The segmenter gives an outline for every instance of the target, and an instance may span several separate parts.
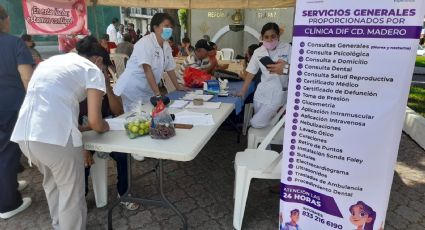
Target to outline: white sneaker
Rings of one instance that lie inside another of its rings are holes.
[[[28,182],[24,180],[20,180],[19,182],[18,180],[18,191],[22,191],[23,190],[26,188],[27,188],[28,184]]]
[[[23,201],[23,203],[17,209],[4,213],[0,213],[0,218],[5,219],[6,219],[10,218],[23,211],[30,206],[32,201],[31,198],[26,197],[22,199]]]

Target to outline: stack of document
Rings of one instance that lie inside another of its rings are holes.
[[[221,105],[221,102],[204,102],[203,105],[194,105],[193,102],[190,102],[186,107],[186,108],[191,109],[219,109]]]
[[[188,101],[180,100],[174,100],[170,106],[168,107],[172,108],[181,109],[185,107],[185,106],[189,104],[189,102]]]
[[[182,99],[184,100],[191,101],[195,99],[202,99],[203,101],[207,101],[211,100],[214,96],[215,95],[201,95],[193,93],[187,93]]]
[[[215,124],[215,123],[211,114],[200,113],[187,111],[181,111],[183,112],[176,113],[174,122],[177,124],[188,124],[196,126],[210,126]]]

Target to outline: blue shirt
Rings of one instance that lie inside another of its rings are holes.
[[[25,96],[25,89],[18,71],[18,65],[27,64],[33,65],[34,63],[32,56],[22,39],[5,33],[0,33],[0,99],[0,111],[18,111],[20,108]]]

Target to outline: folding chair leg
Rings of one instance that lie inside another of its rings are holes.
[[[247,175],[248,173],[247,169],[244,167],[237,167],[236,171],[235,188],[234,214],[233,219],[233,225],[235,229],[240,230],[241,228],[244,214],[246,205],[246,202],[249,190],[251,178]]]
[[[251,103],[247,104],[245,104],[244,115],[244,119],[242,133],[245,137],[246,136],[250,120],[252,116],[253,112],[253,104]]]
[[[255,135],[250,135],[248,132],[247,148],[248,149],[256,149],[257,147],[257,143],[256,139],[257,139]]]
[[[107,167],[108,159],[99,158],[96,152],[93,157],[96,163],[91,166],[91,175],[93,187],[94,197],[95,195],[96,207],[98,208],[103,207],[107,205],[108,196],[107,191],[108,193],[107,186],[108,185],[107,178]]]

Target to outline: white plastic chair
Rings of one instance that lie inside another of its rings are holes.
[[[272,119],[269,126],[260,129],[251,127],[248,130],[248,135],[247,148],[250,149],[256,149],[259,143],[261,143],[265,138],[272,128],[276,125],[279,120],[279,119],[285,112],[286,106],[281,107]],[[280,130],[276,135],[270,142],[269,144],[282,144],[283,132],[283,130]],[[250,115],[247,122],[249,123],[249,119],[250,119],[252,115],[252,110],[250,114]]]
[[[123,54],[114,53],[112,54],[111,52],[110,57],[113,62],[114,62],[116,70],[116,74],[117,78],[124,72],[126,65],[126,63],[129,58],[127,55]]]
[[[166,72],[164,72],[162,76],[162,80],[165,87],[167,91],[167,93],[170,93],[176,91],[176,89],[170,78]]]
[[[241,228],[247,200],[250,184],[252,178],[269,179],[280,179],[281,175],[281,161],[283,155],[271,150],[265,150],[275,136],[281,130],[284,125],[285,119],[284,115],[270,131],[257,149],[247,149],[243,152],[237,152],[235,159],[235,175],[234,206],[233,225],[235,229],[240,230]],[[283,142],[283,137],[280,141]]]
[[[216,54],[216,59],[219,60],[223,60],[223,52],[221,51],[217,51]]]
[[[234,49],[230,48],[223,48],[221,49],[222,55],[222,60],[233,60],[234,58]]]

